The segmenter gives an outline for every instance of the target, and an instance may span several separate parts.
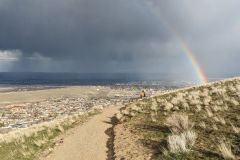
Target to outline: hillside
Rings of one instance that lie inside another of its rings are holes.
[[[114,129],[115,133],[114,150],[116,159],[170,159],[168,160],[187,159],[191,160],[198,159],[240,159],[240,77],[212,83],[205,85],[182,89],[166,93],[152,98],[148,98],[126,105],[116,117],[122,122],[117,124]]]

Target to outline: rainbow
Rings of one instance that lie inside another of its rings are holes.
[[[172,27],[168,25],[168,27],[172,34],[174,34],[174,35],[177,39],[179,41],[180,45],[184,52],[187,58],[190,62],[198,79],[201,84],[205,84],[208,83],[208,80],[206,75],[200,64],[197,60],[194,53],[190,47],[186,42],[182,36]]]
[[[188,59],[191,63],[191,65],[192,65],[197,76],[200,82],[200,83],[205,84],[208,82],[207,76],[205,75],[204,71],[197,60],[193,52],[189,46],[182,40],[183,41],[179,41],[181,42],[181,46]]]
[[[168,30],[170,30],[171,34],[173,34],[176,39],[177,39],[180,44],[180,46],[182,49],[187,58],[192,66],[194,73],[195,71],[196,76],[201,84],[206,84],[208,81],[206,74],[205,75],[204,71],[199,63],[196,58],[194,53],[179,32],[177,32],[173,26],[164,18],[162,12],[161,14],[161,10],[157,9],[153,11],[155,11],[157,12],[160,19],[161,23],[163,23]],[[159,3],[157,1],[153,1],[153,5],[154,7],[155,3]]]
[[[175,37],[176,37],[180,44],[180,45],[184,52],[187,58],[190,62],[198,79],[201,84],[206,84],[208,81],[207,77],[199,62],[197,60],[194,53],[190,47],[186,42],[183,37],[183,36],[179,35],[181,34],[175,30],[173,26],[164,19],[161,13],[162,12],[158,12],[160,13],[159,17],[160,16],[161,21],[174,36]]]

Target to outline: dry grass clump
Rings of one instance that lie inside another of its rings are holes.
[[[197,134],[193,131],[188,131],[183,133],[186,139],[187,145],[189,148],[193,147],[195,143],[197,138]]]
[[[174,97],[173,99],[172,97],[171,103],[174,105],[178,105],[179,101],[178,99]]]
[[[236,92],[237,90],[233,85],[229,85],[228,88],[228,90],[232,92]]]
[[[182,106],[184,110],[189,110],[190,108],[188,104],[189,103],[184,102],[183,101]]]
[[[199,112],[201,111],[202,107],[201,105],[196,105],[196,111]]]
[[[151,112],[151,118],[152,122],[157,122],[156,115],[157,117],[156,112]]]
[[[189,121],[188,115],[187,115],[183,113],[175,113],[170,116],[166,118],[166,120],[165,125],[168,126],[173,133],[183,133],[185,131],[192,129],[192,128],[194,125],[193,123]]]
[[[192,99],[191,101],[190,99],[190,104],[193,105],[197,105],[201,104],[200,100],[198,99]]]
[[[221,100],[217,100],[216,102],[215,100],[215,105],[220,106],[221,106],[225,103]]]
[[[217,117],[213,117],[213,120],[216,122],[220,122],[219,118]]]
[[[130,115],[130,111],[128,110],[122,110],[121,113],[122,114],[125,116],[125,115],[128,116]]]
[[[170,152],[175,153],[182,153],[190,151],[188,150],[187,147],[186,137],[182,134],[180,135],[170,135],[168,138],[168,144]]]
[[[230,103],[231,103],[236,106],[240,105],[239,104],[239,102],[233,98],[230,99]]]
[[[222,110],[223,108],[221,106],[215,105],[211,105],[211,107],[212,111],[217,112]]]
[[[222,95],[223,95],[227,92],[226,91],[225,89],[221,87],[222,88],[218,87],[213,87],[211,92],[209,93],[214,94],[215,94],[219,96]]]
[[[223,142],[222,141],[218,147],[221,153],[224,158],[225,159],[229,159],[233,160],[236,159],[231,150],[231,146],[226,144]]]
[[[206,126],[205,121],[204,123],[203,121],[199,123],[199,126],[204,129],[206,128]]]
[[[219,120],[222,125],[225,125],[226,123],[225,119],[223,117],[219,117]]]
[[[181,103],[183,101],[185,96],[186,96],[186,93],[179,92],[179,94],[178,92],[176,97]]]
[[[159,111],[158,110],[158,103],[155,101],[153,101],[151,105],[151,110],[155,112]]]
[[[231,123],[230,122],[233,132],[234,130],[234,133],[238,134],[239,132],[240,134],[240,128],[236,127]]]
[[[236,88],[239,92],[240,90],[240,85],[238,84],[237,83]]]
[[[181,113],[174,113],[174,114],[167,118],[166,121],[165,125],[167,125],[171,131],[172,131],[173,135],[168,136],[167,142],[168,142],[169,151],[173,153],[180,153],[189,152],[192,146],[194,146],[197,136],[197,134],[193,131],[191,131],[192,128],[194,124],[193,123],[189,121],[188,115]]]
[[[213,124],[212,127],[214,130],[218,130],[218,128],[216,124]]]
[[[207,108],[205,109],[208,116],[208,117],[212,117],[213,115],[213,114],[210,109]]]
[[[153,100],[151,104],[151,108],[150,106],[151,112],[151,118],[152,122],[156,122],[157,121],[156,116],[157,118],[158,104],[156,100]]]
[[[131,108],[133,111],[140,112],[141,110],[141,108],[139,106],[135,105],[134,104]]]
[[[197,138],[197,134],[193,131],[187,131],[185,132],[184,132],[178,135],[177,134],[168,136],[168,139],[167,139],[169,151],[173,153],[180,153],[189,152],[192,147],[193,147],[195,143]]]
[[[169,111],[174,107],[172,103],[166,102],[164,105],[164,110]]]
[[[206,105],[206,106],[210,104],[211,100],[212,100],[210,96],[206,96],[203,100],[203,104]]]

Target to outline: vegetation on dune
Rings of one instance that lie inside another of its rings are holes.
[[[49,154],[50,153],[56,142],[56,137],[63,133],[67,130],[86,121],[92,116],[98,113],[99,113],[98,109],[90,112],[82,114],[67,117],[63,119],[57,120],[43,124],[40,124],[31,128],[23,129],[25,130],[19,130],[21,129],[8,133],[9,134],[0,135],[0,159],[3,160],[31,160],[39,157],[42,152],[48,150]]]
[[[212,160],[219,159],[240,159],[240,110],[240,78],[217,82],[202,86],[179,90],[133,103],[126,106],[121,110],[121,114],[117,116],[123,123],[129,125],[134,133],[143,138],[139,140],[144,147],[151,150],[153,159],[167,159],[172,160],[181,159],[185,160],[204,159]]]

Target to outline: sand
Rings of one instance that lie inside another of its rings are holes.
[[[9,104],[14,104],[23,103],[40,101],[46,99],[50,97],[54,98],[61,97],[80,97],[84,96],[85,97],[89,97],[93,96],[95,97],[99,96],[103,96],[107,94],[111,90],[110,87],[90,86],[76,86],[72,87],[58,88],[53,89],[49,89],[30,91],[12,92],[8,92],[0,93],[0,106],[3,106]]]
[[[68,132],[69,133],[71,134],[67,134],[63,139],[63,143],[58,146],[54,148],[53,152],[49,156],[41,158],[41,159],[48,160],[103,160],[108,159],[108,149],[107,144],[108,140],[112,137],[109,137],[107,132],[112,126],[111,122],[111,118],[114,114],[118,112],[119,107],[114,106],[110,106],[110,107],[105,108],[101,114],[97,115],[87,122],[82,125],[80,125],[77,127]]]

